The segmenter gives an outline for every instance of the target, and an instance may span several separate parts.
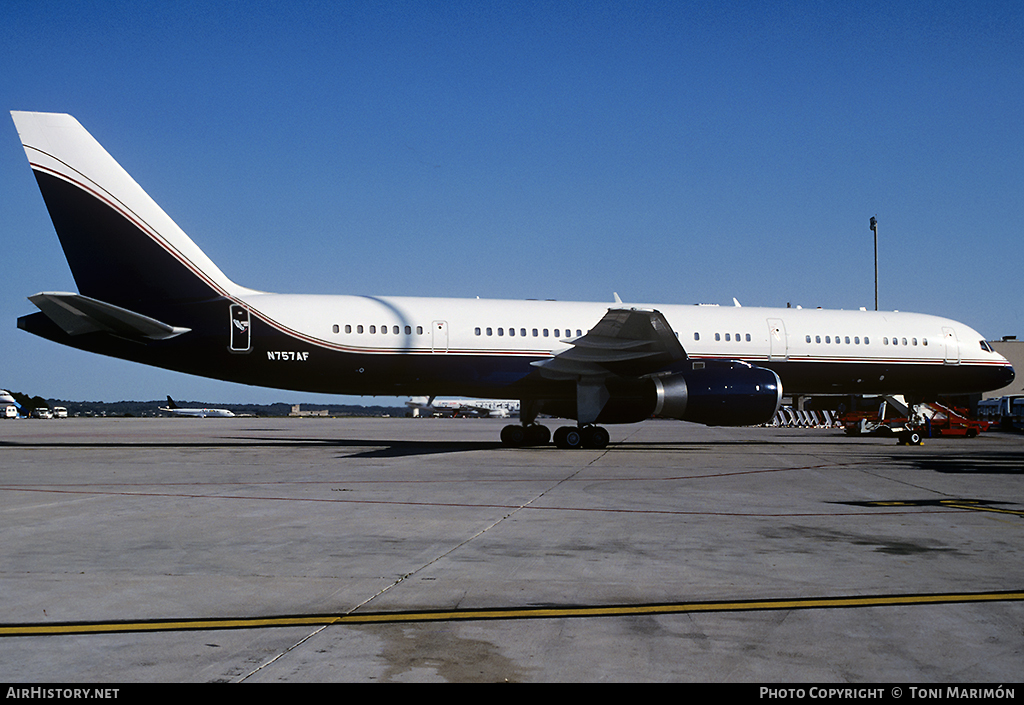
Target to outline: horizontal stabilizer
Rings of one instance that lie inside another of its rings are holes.
[[[78,294],[61,292],[42,292],[28,298],[49,318],[69,335],[74,336],[94,332],[104,332],[131,340],[146,341],[166,340],[188,332],[190,328],[176,327],[114,305]]]

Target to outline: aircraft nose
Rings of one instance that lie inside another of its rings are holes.
[[[1015,378],[1015,371],[1011,364],[1007,364],[999,369],[999,388],[1004,387],[1012,383]]]

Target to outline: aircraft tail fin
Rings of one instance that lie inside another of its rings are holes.
[[[155,309],[148,302],[167,301],[198,301],[250,291],[233,283],[223,273],[83,127],[73,116],[62,114],[12,111],[11,114],[81,295],[146,315]]]
[[[178,409],[179,407],[169,395],[167,397],[167,408],[170,409]]]

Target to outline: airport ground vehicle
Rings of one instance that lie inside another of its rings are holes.
[[[1024,430],[1024,395],[1005,395],[1005,396],[982,400],[977,406],[977,419],[989,422],[991,426],[1003,430]]]
[[[877,412],[852,412],[840,416],[840,423],[848,435],[871,434],[896,436],[901,444],[919,445],[924,437],[957,436],[972,438],[989,429],[990,423],[986,420],[971,419],[967,410],[936,402],[919,403],[911,407],[899,398],[888,397],[881,399]]]

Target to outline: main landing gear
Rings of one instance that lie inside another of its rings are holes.
[[[581,427],[573,426],[560,427],[554,432],[553,439],[556,446],[563,449],[601,449],[607,446],[610,439],[608,432],[602,427],[594,425],[586,425]],[[550,431],[543,425],[534,423],[526,425],[509,425],[502,428],[501,439],[503,445],[510,447],[538,446],[547,445],[552,438]]]
[[[552,440],[552,435],[547,427],[535,422],[542,405],[536,400],[521,400],[520,424],[506,425],[501,432],[502,444],[509,447],[545,446]],[[583,423],[576,426],[566,426],[558,428],[553,435],[554,444],[560,449],[604,449],[609,442],[609,433],[603,428],[590,423]],[[589,417],[597,419],[596,411]]]

